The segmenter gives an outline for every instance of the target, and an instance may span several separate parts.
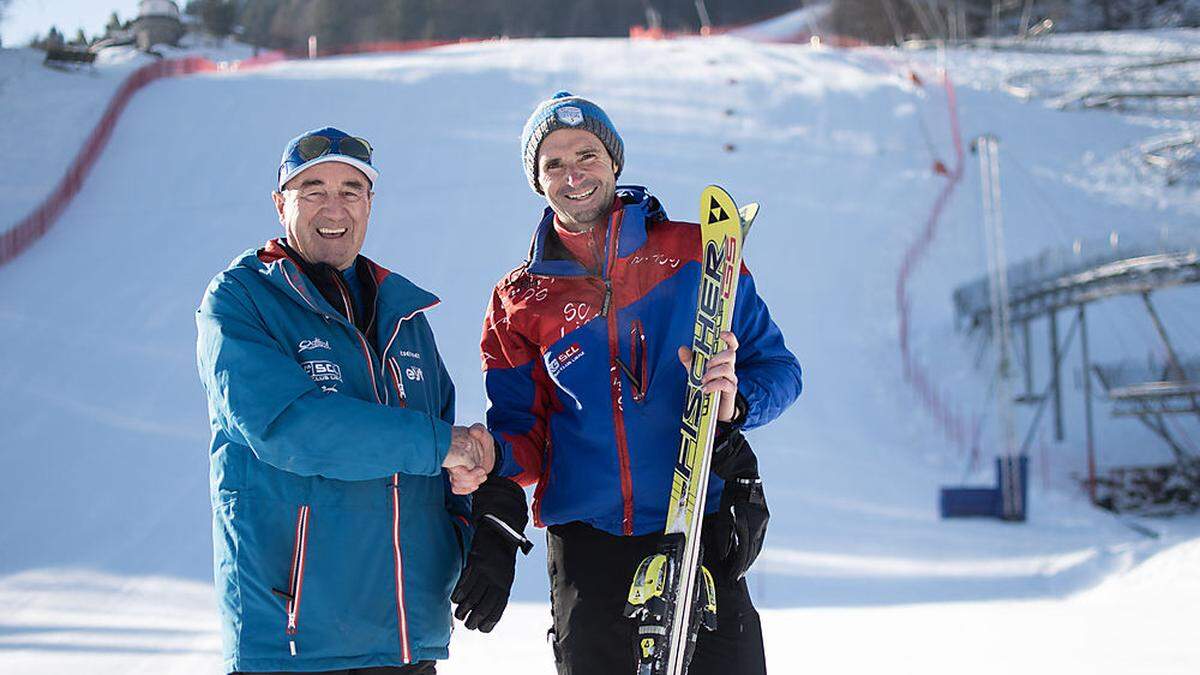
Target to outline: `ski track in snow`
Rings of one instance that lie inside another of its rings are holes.
[[[42,241],[0,270],[0,341],[12,355],[0,393],[0,470],[8,477],[0,502],[6,514],[0,531],[0,672],[217,672],[219,644],[212,588],[205,401],[195,373],[193,311],[208,280],[235,255],[279,232],[268,196],[280,146],[297,131],[332,123],[373,140],[381,173],[365,253],[441,295],[444,304],[428,314],[458,392],[460,421],[482,416],[477,327],[493,281],[522,259],[543,204],[528,188],[519,164],[519,129],[536,102],[563,87],[603,104],[625,138],[628,164],[619,182],[648,185],[675,219],[694,220],[700,188],[711,181],[764,208],[746,250],[747,264],[805,370],[805,392],[793,410],[753,436],[773,514],[768,547],[749,580],[762,611],[772,672],[975,672],[1185,673],[1200,670],[1200,646],[1183,629],[1200,600],[1200,518],[1147,521],[1162,537],[1152,542],[1087,504],[1071,475],[1083,472],[1082,411],[1073,351],[1064,368],[1067,442],[1056,445],[1042,432],[1034,454],[1030,522],[940,521],[935,510],[940,485],[991,481],[990,464],[976,473],[919,406],[900,373],[893,289],[898,265],[944,182],[929,167],[950,152],[941,90],[912,86],[907,67],[927,73],[946,62],[957,86],[965,140],[985,131],[999,135],[1010,262],[1114,230],[1133,235],[1196,227],[1197,193],[1121,176],[1122,154],[1149,135],[1187,122],[1055,108],[1002,93],[1004,79],[1023,70],[1088,63],[1074,56],[828,50],[721,39],[648,42],[581,40],[510,40],[412,53],[287,62],[248,73],[216,73],[157,82],[133,99],[80,195]],[[0,111],[8,123],[4,156],[23,170],[4,172],[0,190],[14,222],[44,196],[134,61],[122,56],[84,76],[43,72],[26,50],[0,50]],[[978,345],[954,331],[950,293],[984,272],[977,171],[971,158],[928,256],[910,281],[913,350],[964,411],[986,411],[989,376],[975,367]],[[442,672],[551,672],[543,553],[520,560],[513,607],[491,636],[459,630]],[[1118,299],[1089,309],[1094,360],[1144,354],[1158,339],[1135,303]],[[1165,449],[1133,422],[1111,419],[1096,401],[1101,460],[1164,461]],[[1186,287],[1155,296],[1164,320],[1184,345],[1196,345],[1196,293]],[[1153,41],[1120,35],[1096,38],[1142,54],[1153,50]]]

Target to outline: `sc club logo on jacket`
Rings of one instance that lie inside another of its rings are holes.
[[[301,364],[304,369],[315,382],[322,383],[334,381],[338,382],[342,382],[342,375],[341,368],[338,364],[331,361],[321,360],[314,361],[306,361]]]
[[[574,342],[557,356],[553,356],[547,351],[547,370],[552,377],[557,375],[562,371],[577,361],[584,354],[583,350],[578,342]]]

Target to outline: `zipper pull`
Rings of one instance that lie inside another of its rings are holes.
[[[607,279],[603,282],[605,283],[605,292],[603,302],[600,313],[601,317],[607,317],[611,305],[612,293],[611,281]]]

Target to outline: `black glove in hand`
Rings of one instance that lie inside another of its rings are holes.
[[[769,516],[760,478],[746,478],[726,482],[722,497],[720,518],[715,528],[714,541],[719,548],[716,552],[723,564],[728,577],[731,581],[737,581],[745,575],[761,551],[765,538]]]
[[[514,481],[493,475],[472,495],[475,531],[464,569],[451,595],[451,601],[456,604],[455,617],[462,621],[467,629],[490,632],[500,619],[506,607],[514,579],[516,553],[519,548],[527,554],[533,545],[522,533],[528,521],[524,491]]]
[[[769,513],[758,472],[757,460],[742,434],[737,429],[723,429],[714,447],[712,471],[725,480],[719,511],[712,515],[706,544],[731,581],[736,581],[745,575],[762,549],[769,519]]]
[[[759,473],[757,459],[741,431],[730,423],[718,422],[713,448],[713,455],[710,471],[727,482],[738,478],[759,478]]]

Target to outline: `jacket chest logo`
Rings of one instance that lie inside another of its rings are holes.
[[[408,361],[408,365],[402,366],[405,379],[415,382],[423,382],[425,378],[421,364],[422,354],[418,352],[406,349],[401,349],[397,351],[397,356]],[[397,362],[398,367],[401,362]]]
[[[556,356],[552,357],[547,364],[547,371],[552,376],[556,376],[583,356],[584,352],[578,342],[575,342],[562,352]]]
[[[323,360],[313,360],[311,361],[306,361],[301,364],[306,373],[311,377],[313,381],[318,383],[337,382],[339,383],[343,381],[340,365],[331,361]]]
[[[297,348],[299,353],[303,353],[307,351],[318,349],[331,350],[331,347],[330,343],[318,337],[311,338],[300,341]]]

